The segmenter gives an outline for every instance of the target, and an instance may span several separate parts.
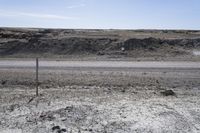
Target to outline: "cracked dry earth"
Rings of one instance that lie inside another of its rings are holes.
[[[124,91],[119,87],[109,87],[87,86],[64,86],[66,87],[43,89],[40,93],[42,94],[38,97],[34,97],[34,90],[24,87],[16,87],[15,89],[7,88],[1,89],[0,124],[0,133],[62,133],[66,132],[73,133],[150,133],[148,132],[156,133],[196,133],[200,132],[200,92],[199,88],[194,89],[194,91],[188,90],[181,91],[175,89],[176,96],[170,96],[166,97],[162,95],[156,86],[128,87]]]

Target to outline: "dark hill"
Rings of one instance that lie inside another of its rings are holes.
[[[32,57],[36,55],[52,57],[57,56],[77,55],[108,56],[120,56],[133,58],[144,57],[164,57],[169,56],[173,57],[175,56],[190,55],[192,50],[196,50],[200,49],[200,31],[179,31],[173,30],[169,31],[165,30],[93,30],[53,29],[28,29],[6,28],[0,28],[0,57]]]

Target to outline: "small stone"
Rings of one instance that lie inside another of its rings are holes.
[[[60,130],[60,126],[56,126],[52,127],[53,132],[55,130]]]
[[[160,93],[165,96],[174,96],[177,95],[173,92],[175,91],[170,90],[166,90]]]
[[[68,130],[64,129],[61,129],[61,132],[66,132]]]
[[[1,84],[4,85],[5,85],[7,81],[5,80],[3,80]]]

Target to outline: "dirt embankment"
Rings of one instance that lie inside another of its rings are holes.
[[[20,55],[21,57],[25,57],[29,56],[32,57],[36,55],[52,57],[56,56],[75,55],[85,55],[108,56],[131,57],[135,58],[140,57],[172,57],[186,55],[191,55],[193,50],[200,49],[200,31],[168,31],[138,30],[134,31],[116,30],[81,30],[41,29],[18,29],[2,28],[0,31],[0,56],[5,57],[16,57]]]

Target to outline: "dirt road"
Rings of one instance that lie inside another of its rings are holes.
[[[120,69],[127,68],[200,68],[200,62],[152,62],[141,62],[115,61],[40,61],[40,67],[43,68],[57,68],[55,67],[64,68],[79,68],[83,67],[94,68],[122,68]],[[28,68],[35,67],[35,61],[31,61],[9,60],[1,60],[0,63],[0,68],[4,67],[5,68],[20,68],[20,67],[24,68]]]

